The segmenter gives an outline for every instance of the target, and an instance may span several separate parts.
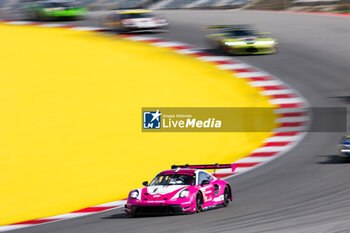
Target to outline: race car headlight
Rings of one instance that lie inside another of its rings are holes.
[[[277,41],[272,40],[270,41],[257,41],[256,40],[255,45],[272,45]]]
[[[127,26],[133,26],[135,23],[133,21],[127,20],[123,20],[121,21],[122,23],[123,24]]]
[[[242,45],[246,45],[246,42],[242,41],[237,41],[233,42],[225,42],[225,45],[232,46]]]
[[[188,196],[190,192],[189,191],[188,189],[186,189],[182,190],[179,194],[179,197],[182,198],[184,198]]]
[[[131,198],[136,199],[138,197],[139,193],[137,190],[135,190],[131,192],[130,195]]]

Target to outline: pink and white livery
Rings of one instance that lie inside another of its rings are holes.
[[[232,193],[231,188],[228,182],[217,178],[206,171],[201,169],[208,169],[231,168],[233,173],[236,167],[236,164],[214,164],[210,165],[173,165],[171,170],[167,170],[159,172],[149,185],[147,181],[143,182],[146,187],[133,190],[129,193],[126,205],[125,210],[128,215],[137,216],[149,214],[157,214],[164,213],[173,214],[198,213],[202,211],[218,207],[226,207],[232,199]]]

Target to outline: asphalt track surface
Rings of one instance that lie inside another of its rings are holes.
[[[105,212],[100,214],[13,231],[20,233],[110,233],[114,232],[123,233],[192,232],[245,232],[350,232],[349,214],[350,210],[350,183],[348,178],[350,163],[335,159],[337,141],[342,133],[309,133],[299,145],[287,154],[253,171],[229,180],[233,190],[234,200],[228,208],[223,208],[188,216],[171,216],[132,218],[125,216],[123,209]],[[280,52],[274,55],[256,56],[240,56],[239,59],[271,73],[288,83],[306,97],[310,104],[315,107],[346,106],[350,100],[350,45],[350,18],[282,13],[228,10],[224,11],[161,11],[171,22],[171,32],[154,35],[168,39],[185,42],[201,47],[208,48],[203,36],[211,32],[202,30],[202,26],[214,24],[254,24],[262,31],[272,32],[280,42]],[[76,24],[98,26],[96,14],[83,21]],[[327,122],[327,124],[337,124],[337,122]]]

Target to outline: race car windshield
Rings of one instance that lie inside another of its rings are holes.
[[[47,3],[43,4],[43,7],[48,8],[52,8],[65,7],[69,7],[73,6],[73,4],[65,3],[53,2],[49,2],[51,3]]]
[[[173,173],[175,174],[160,174],[155,177],[151,182],[149,186],[164,185],[162,186],[169,185],[194,185],[195,183],[195,176],[193,175],[179,174]]]
[[[256,33],[254,30],[231,30],[226,32],[231,36],[237,37],[241,37],[254,36],[256,36],[255,32]]]
[[[127,19],[142,18],[150,18],[155,16],[149,13],[127,13],[125,14],[121,14],[121,19]]]

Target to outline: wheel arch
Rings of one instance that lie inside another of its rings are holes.
[[[202,198],[203,203],[204,201],[203,197],[203,193],[199,188],[198,191],[197,191],[195,196],[196,198],[198,194],[200,194]]]

